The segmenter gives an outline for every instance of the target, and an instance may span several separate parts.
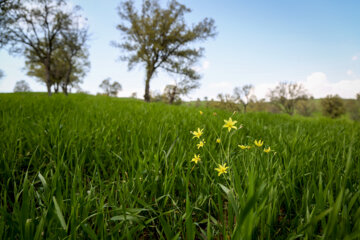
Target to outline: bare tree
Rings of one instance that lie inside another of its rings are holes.
[[[245,114],[247,110],[247,107],[253,97],[254,97],[251,93],[254,88],[251,84],[247,84],[249,85],[245,85],[240,88],[241,87],[236,87],[233,91],[235,101],[241,104],[242,104],[244,112]]]
[[[303,85],[301,84],[296,83],[280,82],[277,86],[268,93],[268,97],[270,98],[270,101],[282,111],[290,115],[294,115],[295,106],[298,101],[302,99],[307,98],[307,92]]]

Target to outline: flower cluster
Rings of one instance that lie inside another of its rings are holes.
[[[206,142],[204,138],[203,139],[204,129],[196,128],[198,129],[194,131],[190,131],[190,133],[194,136],[191,138],[195,139],[194,138],[199,141],[196,145],[197,149],[199,150],[199,149],[204,147]],[[242,125],[236,126],[237,122],[238,121],[234,120],[230,117],[228,120],[224,120],[224,124],[225,123],[222,127],[226,129],[228,133],[232,131],[230,130],[235,130],[240,129],[243,127]],[[238,145],[239,148],[243,150],[249,150],[253,148],[260,148],[264,145],[264,141],[262,140],[255,140],[253,145],[252,146],[248,145]],[[222,161],[222,163],[223,164],[217,163],[217,167],[213,170],[217,171],[219,177],[220,175],[227,173],[229,167],[228,167],[226,162]],[[194,162],[194,164],[198,164],[201,160],[200,154],[195,153],[193,158],[192,158],[191,162]],[[266,154],[272,151],[269,145],[265,149],[265,146],[263,150]],[[216,143],[221,145],[222,141],[220,137],[216,137]],[[201,111],[199,111],[200,115],[201,115],[205,114]],[[229,134],[230,138],[234,134]],[[229,161],[229,156],[227,156],[227,161]],[[212,114],[215,116],[218,114],[214,113]],[[230,144],[230,141],[224,141],[227,142]],[[214,161],[217,162],[216,160]]]
[[[253,147],[257,146],[255,147],[262,147],[264,143],[264,141],[260,140],[255,140],[254,143],[255,146]],[[248,145],[238,145],[239,148],[243,150],[248,150],[252,148],[252,146]],[[268,147],[263,149],[263,150],[265,153],[269,153],[271,152],[271,148],[269,145]]]

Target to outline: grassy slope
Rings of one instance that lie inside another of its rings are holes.
[[[343,120],[315,119],[258,113],[231,116],[245,127],[229,134],[222,126],[232,113],[216,110],[217,115],[213,116],[213,110],[203,108],[204,115],[199,114],[199,108],[180,106],[170,106],[159,103],[146,104],[136,100],[80,95],[47,97],[43,94],[1,94],[0,99],[0,190],[0,239],[27,238],[39,239],[86,238],[168,239],[219,238],[230,236],[236,239],[241,236],[245,239],[287,239],[292,237],[309,238],[341,239],[360,236],[360,191],[359,187],[360,165],[360,128],[358,124]],[[254,148],[246,151],[238,149],[237,144],[252,144],[255,139],[261,139],[277,153],[264,153],[261,148]],[[198,150],[190,132],[198,127],[204,128],[205,148]],[[214,168],[225,161],[229,166],[228,173],[218,176]],[[195,152],[201,154],[201,161],[197,166],[190,161]],[[217,137],[222,138],[222,147],[214,142]]]

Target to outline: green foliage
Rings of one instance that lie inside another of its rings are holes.
[[[333,96],[334,95],[329,95],[327,96],[321,100],[322,111],[324,116],[327,116],[333,118],[337,118],[344,114],[345,112],[345,107],[342,99],[337,95]]]
[[[295,107],[297,113],[303,116],[309,117],[310,116],[314,113],[316,109],[313,101],[309,100],[311,99],[303,98],[305,99],[300,99],[300,100],[296,102]]]
[[[28,84],[25,80],[19,80],[21,81],[17,81],[14,88],[14,92],[30,92],[31,90]]]
[[[201,78],[192,67],[202,55],[203,48],[191,48],[190,45],[198,41],[202,41],[215,36],[214,20],[206,18],[198,23],[190,27],[185,23],[184,14],[189,13],[190,9],[174,0],[170,1],[167,8],[162,8],[156,0],[149,0],[143,1],[142,7],[140,13],[136,9],[132,0],[126,0],[119,6],[118,11],[119,15],[123,22],[116,27],[123,34],[123,41],[119,44],[114,42],[113,45],[121,49],[126,53],[120,58],[128,63],[129,70],[135,65],[140,63],[144,64],[146,69],[145,90],[144,100],[150,101],[150,81],[155,73],[160,69],[173,74],[185,76],[188,80],[195,81]]]
[[[359,98],[355,100],[347,100],[345,104],[346,110],[349,114],[350,118],[355,121],[360,121],[360,96],[359,94]]]
[[[357,239],[360,233],[360,191],[358,185],[360,170],[360,124],[342,120],[300,118],[279,114],[259,113],[233,114],[227,111],[210,109],[202,108],[203,114],[199,115],[199,108],[155,103],[148,104],[138,100],[85,95],[55,96],[47,98],[45,94],[0,94],[0,133],[0,239],[229,239]],[[276,154],[263,152],[262,148],[240,149],[237,144],[252,145],[255,139],[262,139]],[[197,140],[188,132],[204,127],[205,146],[199,150],[196,146]],[[221,126],[230,117],[238,122],[236,126],[243,124],[243,128],[229,132]],[[221,161],[227,161],[229,167],[228,172],[220,175],[214,170]],[[201,156],[201,161],[195,166],[191,159],[197,151]],[[224,145],[219,145],[214,140],[219,137]]]
[[[76,5],[72,11],[65,10],[67,6],[66,1],[52,0],[34,0],[30,1],[18,1],[16,7],[6,14],[6,20],[7,24],[3,26],[3,34],[6,38],[6,42],[10,47],[10,53],[22,53],[25,57],[27,62],[28,74],[36,77],[45,83],[47,87],[48,95],[52,93],[51,87],[55,84],[59,88],[60,82],[65,93],[67,93],[68,86],[79,80],[79,77],[83,75],[85,71],[84,68],[88,67],[86,46],[87,34],[87,28],[79,28],[79,20],[80,16],[76,14],[79,9]]]
[[[271,102],[281,111],[290,115],[293,115],[295,111],[295,107],[297,102],[302,99],[307,99],[308,95],[306,90],[303,86],[302,84],[285,82],[280,82],[277,86],[268,93],[268,97],[269,97]]]
[[[118,92],[122,90],[122,88],[121,84],[116,81],[115,80],[112,84],[110,83],[111,79],[112,78],[107,78],[106,80],[105,78],[99,86],[101,88],[104,90],[104,95],[109,96],[117,97]]]

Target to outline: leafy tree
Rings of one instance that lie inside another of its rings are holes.
[[[85,27],[80,27],[79,22],[79,16],[72,15],[71,21],[66,29],[62,29],[58,41],[58,45],[61,46],[54,50],[51,59],[50,67],[51,71],[49,74],[50,81],[54,88],[55,93],[57,93],[61,87],[65,95],[67,95],[69,86],[73,87],[79,84],[89,68],[90,64],[88,61],[88,54],[86,42],[88,39],[88,29]],[[41,82],[47,83],[47,78],[46,67],[39,59],[34,49],[30,48],[27,48],[24,53],[26,60],[25,64],[28,71],[27,75],[36,77]],[[43,39],[40,43],[46,42]]]
[[[17,20],[17,16],[14,16],[15,12],[20,6],[20,1],[18,0],[0,0],[0,48],[4,47],[8,42],[9,41],[8,32],[9,28],[8,27],[11,23]]]
[[[30,92],[31,90],[28,84],[25,80],[19,80],[21,81],[17,81],[14,88],[14,92]]]
[[[105,93],[105,95],[110,96],[117,96],[118,92],[122,90],[122,88],[121,84],[115,81],[111,84],[111,82],[110,84],[111,78],[106,78],[108,79],[104,79],[100,85],[98,86],[103,89]]]
[[[118,9],[118,13],[123,22],[116,27],[123,35],[123,42],[119,43],[113,43],[114,46],[123,50],[128,54],[122,56],[121,59],[128,62],[128,67],[130,71],[133,66],[139,63],[143,63],[146,69],[145,88],[145,93],[144,97],[145,101],[150,101],[150,81],[159,69],[187,76],[188,77],[196,73],[191,66],[203,55],[203,48],[190,48],[190,44],[215,36],[215,31],[214,20],[206,18],[195,25],[191,27],[185,24],[184,14],[190,12],[190,9],[174,0],[170,1],[167,8],[162,8],[156,0],[147,0],[143,2],[140,14],[135,8],[133,1],[127,0],[120,5]]]
[[[45,82],[47,87],[48,95],[51,96],[51,87],[53,83],[51,76],[54,64],[52,64],[54,52],[61,47],[59,39],[60,39],[61,31],[68,29],[71,22],[71,14],[63,10],[67,2],[60,0],[33,0],[31,1],[22,1],[20,6],[15,10],[12,15],[8,15],[9,20],[6,29],[6,40],[10,43],[11,47],[10,51],[13,53],[21,53],[32,52],[32,61],[43,65],[45,73]]]
[[[339,117],[345,113],[345,107],[342,99],[337,95],[333,96],[334,95],[327,95],[326,97],[321,100],[321,104],[323,113],[324,115],[333,118],[337,118]]]
[[[90,66],[88,59],[88,50],[86,43],[89,39],[88,30],[86,27],[81,27],[79,22],[74,22],[67,31],[62,31],[61,35],[62,35],[63,48],[61,48],[61,55],[64,60],[66,67],[66,72],[64,78],[62,82],[62,90],[66,96],[68,91],[68,86],[73,84],[78,83],[81,78],[84,77],[86,72]]]
[[[303,98],[298,101],[295,106],[296,111],[303,116],[309,117],[310,116],[314,113],[315,109],[314,102],[307,98]]]
[[[302,84],[295,83],[281,82],[277,85],[277,86],[268,93],[268,97],[269,97],[271,102],[282,111],[290,115],[293,115],[295,108],[296,103],[300,100],[308,97],[307,91],[305,89]]]
[[[164,93],[170,104],[174,103],[175,101],[179,101],[181,95],[186,95],[190,93],[193,90],[199,87],[200,85],[198,81],[200,78],[200,76],[194,72],[192,77],[186,76],[182,78],[183,79],[178,82],[176,80],[174,84],[167,85],[164,90]]]
[[[235,101],[242,104],[243,105],[244,113],[246,113],[247,109],[247,107],[250,102],[254,97],[251,93],[254,88],[251,84],[247,84],[249,85],[245,85],[240,88],[238,87],[235,88],[233,92]]]

